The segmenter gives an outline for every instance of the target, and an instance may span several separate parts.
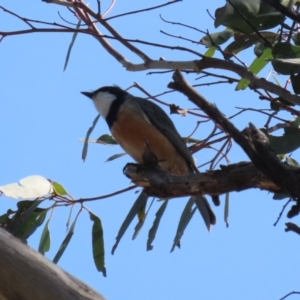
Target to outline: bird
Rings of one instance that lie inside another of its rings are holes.
[[[112,135],[122,148],[138,163],[143,164],[143,155],[147,143],[156,157],[160,168],[173,174],[182,175],[200,172],[195,165],[194,160],[191,154],[172,121],[162,108],[150,100],[135,96],[117,86],[104,86],[92,92],[83,91],[81,93],[92,100],[96,109],[99,113],[106,121]],[[195,195],[194,200],[196,205],[201,214],[207,229],[210,230],[211,225],[216,224],[216,217],[205,197],[201,195]]]

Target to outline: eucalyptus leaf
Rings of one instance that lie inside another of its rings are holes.
[[[176,233],[171,250],[172,253],[177,245],[179,248],[180,242],[180,241],[184,233],[184,231],[189,223],[194,214],[197,209],[197,207],[192,208],[192,207],[194,204],[194,197],[190,197],[181,215],[177,229]]]
[[[49,218],[45,225],[41,236],[38,250],[43,256],[44,254],[44,253],[49,251],[51,242],[50,237],[49,224],[50,220]]]
[[[226,193],[225,199],[224,214],[224,220],[227,228],[228,226],[229,228],[228,216],[229,218],[229,193]]]
[[[69,45],[66,57],[63,71],[65,71],[67,67],[69,60],[72,48],[73,48],[74,44],[78,34],[78,32],[74,32],[72,37],[70,45]],[[79,20],[76,26],[76,29],[79,29],[81,24],[81,20]]]
[[[92,126],[88,129],[84,142],[84,144],[82,152],[82,159],[84,162],[87,156],[88,150],[88,142],[90,134],[91,134],[95,127],[100,117],[100,114],[98,114],[96,118],[94,120]]]
[[[128,213],[119,230],[117,235],[115,244],[114,244],[111,252],[113,255],[121,239],[125,233],[127,229],[135,217],[137,215],[140,208],[145,205],[145,203],[147,200],[149,196],[142,191],[136,200]]]
[[[272,51],[270,48],[266,48],[260,57],[255,58],[254,60],[248,68],[252,73],[257,74],[268,64],[268,61],[266,61],[267,58],[271,58],[272,56]],[[236,91],[247,88],[250,82],[248,79],[246,79],[242,78],[239,82],[236,87]]]
[[[97,216],[90,212],[89,211],[90,217],[90,218],[93,222],[92,231],[92,245],[94,262],[98,271],[102,272],[103,276],[106,277],[105,258],[104,242],[103,235],[103,230],[102,226],[101,221]]]
[[[158,229],[161,219],[165,211],[168,204],[169,200],[164,200],[162,204],[158,210],[155,215],[155,219],[152,226],[149,231],[148,235],[147,246],[147,251],[152,250],[153,248],[153,242],[156,236],[156,233]]]
[[[70,227],[70,228],[60,247],[58,251],[53,259],[53,263],[57,264],[67,247],[74,233],[75,226],[76,224],[77,218],[75,218],[75,219]]]

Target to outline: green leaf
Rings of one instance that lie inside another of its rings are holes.
[[[298,46],[293,45],[287,42],[281,42],[279,43],[278,43],[273,47],[272,54],[273,55],[272,64],[275,71],[284,75],[289,75],[294,74],[300,72],[300,47]]]
[[[88,142],[90,134],[91,134],[95,127],[100,117],[100,114],[98,114],[96,118],[94,120],[92,126],[88,129],[85,139],[83,148],[82,153],[82,159],[84,162],[87,156],[88,148]]]
[[[147,251],[154,249],[152,244],[156,236],[156,233],[158,229],[161,219],[164,213],[167,206],[169,200],[164,200],[163,203],[158,210],[155,215],[155,219],[152,226],[149,231],[148,235],[147,246]]]
[[[66,225],[67,231],[69,228],[70,221],[71,219],[72,213],[74,206],[73,204],[70,209],[69,215],[67,220]]]
[[[85,138],[80,138],[79,141],[83,142],[92,143],[96,143],[104,145],[118,145],[118,142],[114,139],[112,135],[106,134],[104,134],[99,137],[100,138],[94,139],[90,139],[86,140]]]
[[[209,48],[220,45],[228,41],[233,35],[233,31],[230,29],[229,29],[222,30],[224,31],[208,34],[210,35],[206,35],[199,41]]]
[[[106,144],[111,145],[118,145],[118,142],[114,139],[112,135],[106,134],[104,134],[100,136],[96,141],[96,143]]]
[[[231,54],[236,54],[243,50],[244,50],[250,47],[254,44],[254,41],[250,39],[246,40],[240,39],[236,39],[227,46],[224,50],[225,53],[230,57],[233,55]]]
[[[50,247],[51,240],[50,239],[49,224],[50,218],[49,218],[44,227],[43,231],[41,235],[38,251],[43,255],[44,255],[44,253],[49,251]]]
[[[6,212],[6,213],[0,216],[0,226],[3,226],[4,228],[7,227],[8,224],[10,220],[10,215],[11,215],[15,212],[9,211]]]
[[[229,226],[228,218],[229,216],[229,193],[226,193],[225,199],[224,214],[224,219],[227,229]]]
[[[76,225],[77,217],[76,217],[71,226],[59,249],[54,258],[53,259],[53,263],[57,264],[59,260],[63,254],[67,247],[74,233],[75,225]]]
[[[272,51],[270,48],[266,48],[260,57],[255,58],[248,69],[254,74],[258,74],[268,63],[269,62],[265,60],[268,58],[271,58],[272,56]],[[242,89],[246,89],[248,86],[250,82],[248,79],[246,79],[242,78],[237,85],[235,90],[237,91]]]
[[[273,44],[277,39],[278,41],[279,35],[275,33],[269,31],[265,31],[263,32],[259,32],[259,34],[255,32],[254,32],[250,34],[246,34],[239,32],[235,32],[234,35],[234,41],[229,44],[224,50],[224,51],[228,57],[231,57],[230,53],[236,54],[254,45],[255,43],[254,51],[255,55],[259,57],[260,56],[262,55],[263,51],[267,48],[265,40],[269,41],[270,44]]]
[[[90,212],[89,211],[90,217],[90,218],[93,222],[92,233],[92,242],[93,254],[94,262],[98,271],[102,272],[104,277],[106,277],[105,259],[104,242],[103,235],[103,231],[101,223],[101,220],[97,216]]]
[[[263,3],[259,0],[231,0],[234,6],[234,7],[228,2],[222,7],[218,8],[215,12],[215,27],[222,25],[244,33],[250,33],[254,32],[253,27],[258,31],[259,31],[275,27],[281,23],[283,19],[283,16],[268,4]],[[248,25],[251,24],[252,26]]]
[[[277,85],[281,87],[281,83],[279,81],[276,76],[272,75],[272,77],[275,81]]]
[[[123,156],[127,154],[128,153],[121,153],[119,154],[115,154],[109,157],[105,162],[113,161],[114,160]]]
[[[208,57],[212,57],[214,55],[216,48],[217,47],[210,47],[204,54],[204,56]]]
[[[137,199],[134,203],[127,215],[120,228],[117,235],[115,244],[114,244],[111,252],[113,255],[121,239],[129,226],[137,214],[140,208],[144,205],[147,200],[149,196],[144,193],[144,191],[142,191]]]
[[[300,116],[298,116],[294,121],[291,126],[291,127],[299,129],[300,125]]]
[[[139,209],[137,213],[138,220],[139,220],[137,224],[134,229],[134,232],[132,238],[134,240],[136,238],[142,227],[146,218],[146,209],[147,201],[145,201],[144,205],[142,205]]]
[[[296,46],[300,46],[300,33],[298,32],[292,36],[292,38]]]
[[[64,187],[59,183],[54,181],[52,181],[52,185],[55,193],[58,195],[68,195],[68,193]]]
[[[11,234],[16,235],[17,235],[26,224],[29,220],[32,222],[32,218],[31,221],[30,219],[33,213],[33,219],[36,218],[38,214],[34,211],[40,212],[44,210],[45,209],[41,209],[37,210],[38,205],[44,201],[42,200],[36,200],[34,201],[26,200],[24,201],[19,201],[17,204],[18,209],[15,214],[13,218],[9,221],[8,225],[6,228]]]
[[[290,153],[299,148],[300,146],[300,129],[296,127],[288,127],[284,129],[284,135],[280,136],[267,135],[269,140],[270,145],[273,149],[277,155],[282,154]]]
[[[292,74],[290,78],[291,80],[292,85],[294,93],[299,94],[300,94],[300,73],[299,73],[296,75]]]
[[[15,235],[17,237],[18,237],[23,240],[27,240],[44,221],[45,220],[48,209],[46,209],[36,208],[35,210],[30,216],[25,224],[20,229]]]
[[[266,46],[263,42],[259,42],[258,44],[257,42],[254,48],[254,54],[258,57],[260,57],[263,53],[267,47]]]
[[[300,167],[299,163],[294,159],[288,156],[286,158],[286,163],[291,166],[298,168]]]
[[[179,223],[177,229],[173,244],[170,252],[173,252],[176,246],[178,246],[179,248],[180,243],[180,239],[181,239],[184,233],[184,231],[189,223],[194,214],[197,209],[197,207],[195,207],[192,209],[193,204],[194,206],[194,197],[190,197],[190,198],[185,207],[181,215]]]
[[[65,71],[67,67],[71,52],[72,49],[74,45],[78,32],[74,32],[73,36],[72,37],[71,42],[68,49],[65,62],[64,66],[64,70],[62,71]],[[79,29],[81,24],[81,20],[79,20],[79,22],[77,24],[76,29]]]
[[[275,194],[274,192],[273,199],[274,200],[282,200],[286,198],[290,198],[291,196],[291,195],[286,193],[276,192]]]

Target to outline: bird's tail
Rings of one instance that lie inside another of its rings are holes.
[[[210,230],[210,226],[216,224],[216,219],[215,215],[210,206],[210,205],[207,200],[203,195],[196,195],[198,196],[194,196],[194,200],[197,207],[201,215],[208,230]]]

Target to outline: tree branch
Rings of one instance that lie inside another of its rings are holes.
[[[285,192],[289,193],[294,198],[300,198],[300,189],[299,180],[297,177],[300,172],[299,168],[295,168],[281,163],[277,157],[270,148],[267,137],[251,123],[242,133],[213,105],[209,102],[187,83],[179,70],[176,70],[173,76],[174,82],[170,82],[168,86],[169,87],[178,91],[185,95],[208,115],[213,121],[221,126],[234,140],[244,151],[249,157],[256,168]]]
[[[4,230],[0,228],[0,280],[1,284],[0,295],[0,299],[12,299],[35,300],[45,299],[50,300],[64,299],[65,300],[85,299],[96,300],[105,300],[102,296],[85,284],[61,269],[41,255],[41,254],[25,245],[19,240]]]
[[[188,48],[177,46],[164,45],[140,40],[126,39],[121,36],[110,24],[90,8],[84,2],[68,2],[57,0],[48,0],[43,2],[59,4],[65,6],[72,6],[83,20],[89,28],[87,29],[73,29],[66,26],[54,23],[40,22],[45,24],[63,27],[61,28],[31,28],[26,30],[22,30],[10,32],[0,32],[1,40],[8,35],[13,35],[38,32],[79,32],[93,35],[110,54],[129,71],[139,71],[155,69],[166,70],[185,70],[189,71],[200,72],[205,69],[212,68],[234,72],[242,78],[248,79],[251,82],[249,86],[253,89],[262,89],[274,94],[291,103],[300,105],[300,97],[292,93],[278,85],[257,76],[243,66],[230,61],[209,57],[204,57],[200,53]],[[154,60],[131,43],[141,43],[156,47],[160,47],[175,50],[188,51],[198,56],[203,57],[201,60],[179,61]],[[125,59],[125,57],[109,44],[107,40],[108,38],[117,40],[143,60],[142,64],[135,64]],[[113,36],[102,35],[95,25],[95,22],[91,21],[90,15],[109,31]],[[14,14],[14,16],[20,19],[30,26],[27,21],[33,21]],[[7,12],[12,13],[2,6],[0,7]]]
[[[128,177],[135,183],[145,188],[147,194],[163,198],[186,196],[200,194],[217,195],[235,191],[242,191],[248,189],[257,188],[271,192],[280,192],[281,188],[276,185],[260,172],[257,169],[251,162],[241,162],[227,166],[221,166],[221,170],[208,171],[203,173],[184,175],[174,175],[161,169],[157,166],[147,165],[139,165],[131,163],[127,164],[124,169],[124,174]]]

